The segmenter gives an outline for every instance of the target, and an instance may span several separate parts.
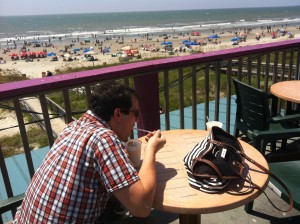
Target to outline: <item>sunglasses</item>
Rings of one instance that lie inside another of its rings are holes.
[[[135,110],[129,109],[120,108],[121,111],[124,112],[131,112],[136,116],[134,117],[139,117],[139,113],[140,115],[139,110]]]

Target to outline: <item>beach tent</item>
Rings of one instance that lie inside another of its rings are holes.
[[[198,43],[194,41],[188,42],[190,41],[188,41],[183,43],[187,46],[195,45],[198,45]]]
[[[219,38],[221,37],[216,34],[213,34],[207,37],[210,39],[214,39]]]
[[[235,37],[230,40],[234,42],[239,40],[241,38],[239,37]]]
[[[85,53],[90,51],[90,49],[84,49],[83,52]]]
[[[74,48],[73,51],[74,52],[80,51],[80,49],[78,48]]]
[[[161,45],[172,45],[174,43],[170,42],[162,42]]]
[[[50,56],[55,56],[57,55],[53,52],[50,52],[46,55],[48,56],[52,57]]]

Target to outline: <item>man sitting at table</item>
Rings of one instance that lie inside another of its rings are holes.
[[[138,103],[138,95],[135,90],[121,85],[116,82],[110,82],[97,86],[93,92],[90,101],[90,110],[83,114],[79,120],[70,123],[59,136],[34,175],[25,195],[24,199],[15,216],[14,223],[101,223],[100,216],[103,212],[112,193],[132,215],[139,217],[146,217],[150,215],[156,184],[155,154],[165,145],[166,141],[160,130],[149,133],[146,138],[147,144],[142,165],[138,173],[129,159],[128,155],[123,142],[126,142],[131,134],[132,129],[139,116]]]

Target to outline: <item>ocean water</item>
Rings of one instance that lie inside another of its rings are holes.
[[[50,37],[53,42],[59,41],[59,37],[65,41],[74,40],[78,38],[82,39],[91,38],[93,34],[100,40],[110,36],[120,36],[124,37],[128,36],[149,35],[155,35],[167,33],[177,34],[184,32],[198,31],[201,33],[211,33],[213,29],[216,32],[224,32],[235,29],[253,28],[270,26],[279,27],[287,25],[300,25],[300,6],[292,7],[254,8],[228,9],[179,10],[175,11],[137,12],[109,13],[45,15],[31,16],[0,16],[0,43],[1,47],[6,46],[9,41],[22,42],[26,39],[27,41],[34,40],[47,41]]]

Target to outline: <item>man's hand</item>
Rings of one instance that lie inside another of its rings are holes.
[[[159,130],[152,132],[148,133],[145,139],[148,142],[146,150],[151,148],[155,150],[154,151],[155,153],[159,151],[165,145],[166,141],[165,137],[162,134],[160,130]]]

